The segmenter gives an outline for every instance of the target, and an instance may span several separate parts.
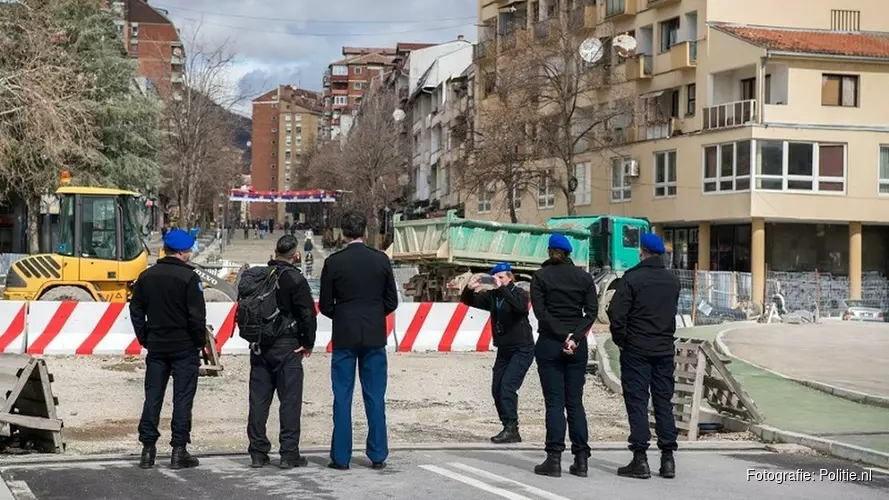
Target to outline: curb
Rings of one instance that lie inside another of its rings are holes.
[[[736,327],[720,331],[717,335],[715,343],[718,351],[725,355],[733,358],[776,376],[837,397],[861,404],[889,409],[889,398],[844,388],[821,382],[812,380],[795,378],[757,364],[733,354],[723,339],[723,334],[741,329]]]
[[[608,390],[616,394],[622,394],[622,386],[620,381],[612,370],[609,356],[605,348],[605,343],[612,338],[610,335],[605,335],[597,339],[596,350],[596,361],[598,365],[598,373],[601,380]]]
[[[37,455],[8,457],[0,458],[0,468],[13,468],[55,464],[84,464],[88,463],[130,461],[138,460],[139,455],[135,453],[127,454],[65,455]],[[390,452],[430,451],[453,452],[479,451],[483,452],[500,451],[542,451],[544,447],[543,443],[530,443],[499,445],[492,445],[488,443],[456,443],[452,444],[402,444],[390,446]],[[718,441],[699,441],[683,445],[683,451],[704,452],[766,451],[765,444],[757,442]],[[589,444],[593,451],[627,451],[627,442],[601,442]],[[250,455],[245,452],[210,452],[192,454],[200,458],[245,458]],[[327,455],[330,450],[328,446],[308,446],[301,449],[303,455]],[[157,459],[169,458],[169,454],[158,454]],[[364,451],[364,447],[355,447],[354,452],[359,453]]]

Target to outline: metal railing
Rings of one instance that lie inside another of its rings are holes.
[[[756,117],[756,100],[750,100],[738,101],[721,104],[704,108],[703,123],[703,130],[711,130],[741,126],[754,121]]]
[[[693,40],[688,42],[689,46],[689,63],[696,63],[697,61],[698,48],[697,41]]]
[[[643,63],[643,74],[646,76],[651,76],[653,73],[653,55],[643,55],[641,59],[642,59]]]

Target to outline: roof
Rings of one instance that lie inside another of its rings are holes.
[[[790,55],[795,54],[834,56],[873,59],[889,59],[889,32],[857,32],[822,30],[721,23],[711,23],[711,27],[749,43],[763,48],[773,53]]]
[[[140,196],[140,194],[132,191],[109,188],[90,187],[78,186],[64,186],[57,189],[56,194],[63,195],[69,194],[94,195],[117,196],[121,195],[134,196]]]
[[[409,51],[421,49],[433,46],[438,44],[432,43],[419,43],[399,42],[396,46],[396,52],[409,52]]]
[[[396,50],[392,48],[359,47],[353,47],[344,46],[342,49],[342,56],[351,56],[363,54],[368,54],[372,53],[390,55],[394,55],[396,52]]]
[[[143,0],[127,0],[126,9],[126,20],[130,22],[161,24],[173,24],[165,15],[158,11]]]

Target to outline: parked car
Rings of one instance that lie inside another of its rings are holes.
[[[856,299],[847,299],[843,301],[844,303],[844,311],[842,317],[843,320],[872,322],[882,322],[886,321],[884,313],[879,307],[872,307],[864,304],[864,301]]]

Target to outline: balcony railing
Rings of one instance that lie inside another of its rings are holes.
[[[505,33],[500,36],[500,51],[514,49],[516,46],[516,39],[517,41],[516,31],[512,31]]]
[[[641,59],[642,59],[642,75],[651,77],[653,73],[653,55],[643,55]]]
[[[647,6],[650,8],[656,8],[658,7],[678,4],[682,1],[680,0],[647,0]]]
[[[704,109],[703,122],[702,130],[712,130],[742,126],[746,124],[754,122],[756,118],[756,100],[742,100],[708,107]]]
[[[672,137],[673,127],[673,120],[669,120],[655,123],[651,123],[642,128],[644,132],[644,139],[647,140],[664,139]]]
[[[688,42],[689,44],[689,61],[695,65],[697,61],[697,41],[692,40]]]

